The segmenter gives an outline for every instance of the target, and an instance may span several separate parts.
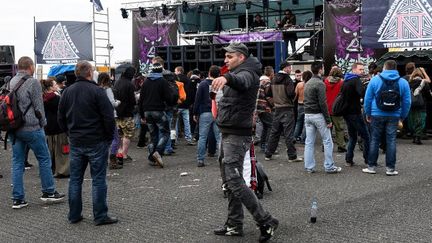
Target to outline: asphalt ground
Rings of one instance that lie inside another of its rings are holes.
[[[249,213],[245,212],[244,237],[227,237],[213,235],[213,229],[225,222],[227,213],[227,200],[223,198],[219,168],[216,158],[206,158],[207,166],[199,169],[196,165],[196,146],[188,146],[181,139],[175,155],[164,157],[165,168],[161,169],[148,165],[146,149],[137,149],[133,141],[130,154],[135,161],[125,164],[124,169],[107,172],[109,215],[117,216],[121,222],[115,225],[93,226],[91,199],[91,181],[88,171],[83,186],[84,221],[72,226],[67,222],[68,202],[52,205],[42,203],[39,199],[41,195],[37,162],[31,154],[29,162],[36,166],[25,172],[25,184],[26,196],[29,206],[20,210],[12,209],[10,165],[11,151],[0,150],[0,173],[4,176],[0,181],[0,242],[257,242],[259,231]],[[390,177],[385,175],[384,155],[380,153],[378,173],[374,175],[362,173],[361,153],[356,147],[355,160],[359,162],[353,167],[344,167],[344,154],[334,152],[335,163],[344,168],[341,174],[325,174],[323,167],[323,154],[318,143],[316,147],[317,173],[309,174],[304,172],[302,163],[288,163],[284,146],[279,146],[280,154],[270,161],[264,161],[264,155],[257,149],[257,157],[264,165],[273,188],[272,192],[266,190],[261,203],[281,223],[271,242],[432,242],[431,204],[432,196],[432,162],[431,158],[432,140],[424,141],[424,146],[413,145],[410,140],[397,140],[397,162],[398,176]],[[318,221],[314,224],[309,223],[311,202],[315,196],[318,204]],[[68,179],[56,179],[58,191],[67,193]],[[304,145],[296,145],[299,156],[303,154]],[[179,175],[187,171],[186,177]]]

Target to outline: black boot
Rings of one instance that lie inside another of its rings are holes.
[[[421,140],[419,136],[416,136],[415,139],[415,144],[420,145],[422,144]]]
[[[123,166],[119,164],[117,159],[116,155],[112,154],[110,156],[109,168],[112,170],[117,169],[121,169]]]

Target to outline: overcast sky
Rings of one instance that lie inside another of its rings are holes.
[[[47,21],[92,21],[92,3],[88,0],[15,0],[11,1],[2,1],[0,20],[0,45],[15,45],[15,50],[16,60],[23,55],[34,57],[33,46],[34,27],[33,22],[33,17],[36,17],[36,22]],[[121,16],[120,8],[122,3],[132,1],[118,0],[101,0],[104,9],[108,8],[110,17],[110,28],[111,42],[114,47],[112,54],[112,63],[123,60],[132,58],[132,22],[131,17],[124,19]]]

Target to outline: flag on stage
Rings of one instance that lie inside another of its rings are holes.
[[[101,4],[100,0],[91,0],[89,1],[93,2],[94,6],[96,10],[96,11],[100,12],[99,11],[103,10],[102,4]]]

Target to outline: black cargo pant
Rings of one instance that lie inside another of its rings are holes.
[[[294,145],[294,136],[293,132],[295,128],[294,108],[280,108],[276,109],[274,113],[272,127],[269,138],[266,151],[265,153],[266,157],[271,157],[276,150],[278,145],[280,136],[283,134],[285,138],[285,142],[287,150],[288,158],[291,159],[296,159],[297,157],[296,149]]]
[[[226,224],[233,226],[243,226],[243,222],[244,214],[242,205],[244,205],[251,214],[256,222],[260,225],[271,223],[272,217],[269,213],[265,211],[254,193],[245,183],[243,176],[243,163],[246,152],[250,149],[252,138],[251,136],[243,136],[228,134],[222,134],[221,149],[219,160],[221,167],[221,173],[223,182],[228,190],[228,218]]]

